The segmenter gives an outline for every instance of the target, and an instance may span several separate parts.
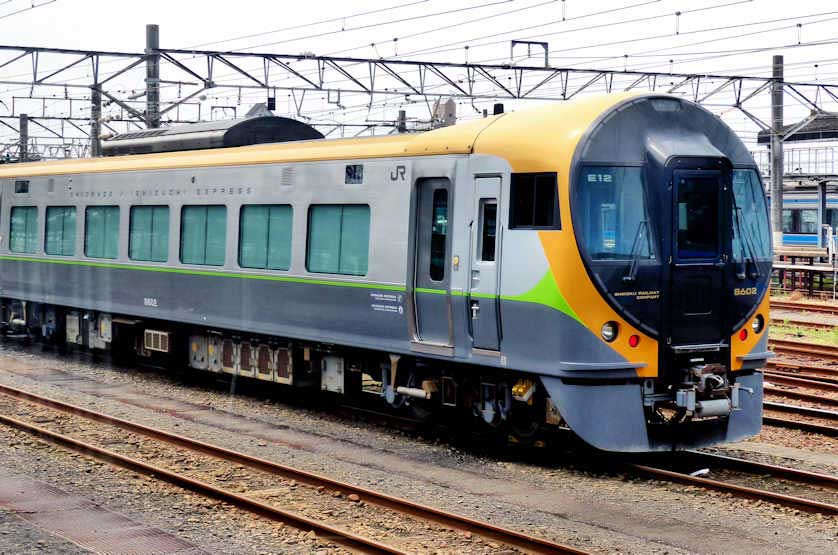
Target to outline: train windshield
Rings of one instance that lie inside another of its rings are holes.
[[[577,230],[587,253],[592,260],[617,260],[650,259],[655,258],[651,233],[651,227],[645,201],[645,187],[642,167],[584,167],[575,209],[579,211],[582,230]]]
[[[759,260],[766,260],[771,258],[771,238],[769,227],[768,213],[763,186],[758,177],[755,170],[733,170],[733,190],[734,198],[732,220],[733,225],[732,246],[732,252],[734,260],[745,260],[752,256]]]

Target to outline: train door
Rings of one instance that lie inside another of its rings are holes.
[[[498,296],[499,292],[499,253],[498,220],[501,177],[483,177],[475,179],[474,204],[470,246],[471,264],[468,305],[474,349],[498,351],[500,347],[499,312]]]
[[[417,183],[417,223],[415,239],[414,285],[413,289],[417,339],[423,343],[446,346],[452,345],[452,312],[450,292],[450,269],[448,263],[450,259],[451,240],[449,223],[452,204],[450,182],[447,178],[422,180]]]
[[[723,214],[725,205],[726,174],[718,171],[688,171],[674,170],[673,175],[673,225],[671,282],[672,332],[671,341],[673,345],[719,344],[723,342],[724,305],[725,263],[727,257],[724,238],[725,231]]]

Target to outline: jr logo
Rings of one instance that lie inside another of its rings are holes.
[[[406,166],[401,165],[397,165],[394,170],[391,171],[390,176],[391,181],[400,181],[398,180],[405,181],[406,179]]]
[[[757,291],[757,287],[752,287],[748,288],[734,288],[734,296],[752,296],[756,295]]]

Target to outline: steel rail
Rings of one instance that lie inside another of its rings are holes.
[[[697,486],[733,494],[738,496],[772,502],[786,506],[793,506],[807,511],[830,514],[838,514],[838,505],[823,502],[735,484],[728,482],[709,479],[651,466],[639,464],[630,464],[629,466],[641,473],[651,477]]]
[[[772,299],[770,302],[770,308],[793,310],[838,315],[838,306],[834,305],[821,305],[813,303],[791,301],[777,300]]]
[[[784,339],[771,339],[769,342],[769,347],[773,347],[773,350],[778,353],[791,353],[815,356],[831,359],[838,359],[838,347],[828,345]]]
[[[773,324],[777,325],[784,324],[788,324],[802,327],[806,327],[816,329],[832,329],[836,327],[836,325],[831,323],[815,322],[797,319],[793,319],[773,318],[769,321]]]
[[[833,437],[838,437],[838,427],[836,427],[810,422],[788,419],[767,416],[763,415],[762,421],[764,425],[768,425],[772,426],[798,430]]]
[[[702,464],[709,463],[719,463],[728,468],[748,470],[754,472],[768,472],[779,477],[788,478],[811,483],[833,489],[838,489],[838,476],[831,475],[782,466],[714,453],[710,453],[702,451],[689,450],[685,452],[691,457],[698,459]]]
[[[798,372],[788,371],[777,368],[772,370],[765,370],[764,372],[771,376],[778,376],[789,377],[813,381],[824,384],[830,384],[838,386],[838,377],[824,376],[820,374],[816,374],[807,372]]]
[[[140,472],[171,484],[233,505],[304,530],[314,530],[325,539],[352,549],[368,553],[397,554],[407,553],[399,549],[307,517],[297,513],[277,508],[248,497],[172,471],[96,446],[21,420],[0,414],[0,422],[9,426],[80,453],[136,472]]]
[[[838,406],[838,399],[829,398],[807,393],[773,387],[768,384],[768,386],[764,388],[764,394],[801,400],[809,402],[833,406]]]
[[[769,371],[764,371],[765,380],[772,383],[788,385],[794,385],[806,388],[824,391],[838,391],[838,384],[831,383],[810,379],[793,377],[786,374]]]
[[[767,366],[777,368],[781,368],[793,370],[800,370],[806,372],[817,372],[823,374],[834,376],[838,379],[838,368],[834,367],[812,364],[789,361],[781,359],[772,359],[768,361]]]
[[[452,529],[465,531],[515,547],[530,553],[566,554],[583,555],[587,552],[545,539],[445,511],[299,469],[144,425],[4,385],[0,384],[0,394],[34,403],[95,421],[115,426],[125,430],[163,441],[234,463],[242,464],[314,486],[322,486],[358,496],[363,501],[445,526]]]
[[[764,409],[787,413],[796,414],[829,420],[838,420],[838,412],[834,411],[813,408],[774,402],[764,401],[763,404]]]

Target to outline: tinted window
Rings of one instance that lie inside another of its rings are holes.
[[[133,260],[157,262],[166,262],[168,258],[169,228],[169,206],[135,206],[131,208],[129,227],[129,258]]]
[[[75,255],[76,223],[76,207],[47,207],[46,212],[45,251],[48,255],[71,256]]]
[[[431,226],[430,259],[430,265],[429,270],[430,278],[434,281],[440,281],[444,280],[445,274],[445,264],[447,257],[446,252],[448,217],[448,193],[447,189],[436,189],[433,195],[433,209]]]
[[[576,195],[577,200],[574,209],[578,214],[582,242],[589,257],[594,260],[643,258],[648,259],[654,256],[648,215],[645,200],[645,186],[642,167],[589,167],[583,169]]]
[[[800,212],[800,222],[799,233],[817,233],[818,229],[817,228],[818,213],[817,209],[802,209]]]
[[[511,191],[510,228],[537,228],[560,229],[560,218],[558,202],[557,177],[556,173],[519,173],[511,175]]]
[[[793,222],[794,220],[793,215],[793,211],[790,209],[783,209],[782,212],[783,228],[783,232],[788,233],[794,232],[794,227]]]
[[[99,206],[97,207],[87,207],[85,217],[85,255],[89,257],[116,259],[119,254],[119,206]]]
[[[226,245],[226,207],[222,205],[212,206],[184,206],[181,215],[181,262],[188,264],[194,264],[219,266],[224,265]]]
[[[481,261],[495,261],[496,241],[497,204],[494,200],[485,199],[481,201]]]
[[[717,178],[687,177],[678,179],[677,190],[677,226],[678,258],[712,258],[718,255],[719,249],[718,217],[719,205],[719,182]]]
[[[363,165],[358,164],[356,165],[347,165],[345,169],[345,184],[359,184],[363,183]]]
[[[734,170],[733,175],[734,208],[733,221],[733,257],[745,259],[752,250],[754,257],[764,259],[770,258],[771,239],[766,201],[763,186],[754,170]]]
[[[368,259],[370,224],[370,210],[368,205],[312,205],[309,211],[308,245],[307,252],[307,268],[310,272],[352,275],[366,275],[368,267]]]
[[[240,217],[239,256],[239,266],[247,268],[289,270],[291,261],[292,219],[292,208],[288,205],[251,205],[242,207]]]
[[[9,250],[13,252],[26,253],[36,253],[38,248],[37,237],[38,233],[37,212],[37,207],[26,207],[13,207],[11,210],[11,217],[9,243]]]

